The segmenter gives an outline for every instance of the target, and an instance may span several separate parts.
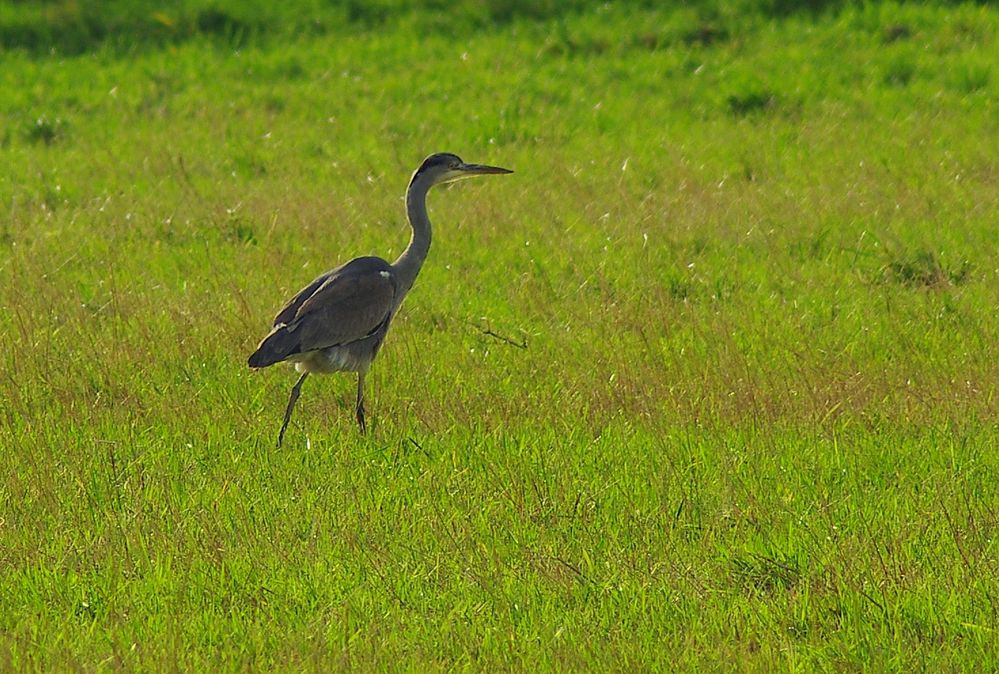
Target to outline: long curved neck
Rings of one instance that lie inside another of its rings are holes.
[[[408,246],[392,265],[401,289],[400,298],[410,290],[427,256],[431,244],[432,230],[426,207],[426,195],[432,183],[418,175],[410,184],[406,196],[407,215],[412,229],[411,239]]]

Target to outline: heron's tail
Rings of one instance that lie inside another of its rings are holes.
[[[271,333],[262,340],[257,349],[248,359],[248,365],[252,368],[263,368],[283,361],[290,356],[300,352],[300,343],[299,336],[285,325],[279,325],[273,329]]]

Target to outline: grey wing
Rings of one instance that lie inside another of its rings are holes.
[[[306,298],[298,306],[293,317],[289,322],[289,329],[298,334],[301,352],[305,352],[353,342],[371,335],[390,318],[396,297],[397,285],[390,265],[379,258],[358,258],[336,270]]]
[[[304,302],[308,300],[321,286],[342,271],[345,265],[326,272],[319,276],[308,285],[297,293],[278,313],[273,320],[272,327],[290,323],[294,318]]]

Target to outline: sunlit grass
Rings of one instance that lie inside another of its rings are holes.
[[[416,41],[407,20],[370,30],[225,45],[204,36],[127,55],[106,46],[71,58],[12,52],[0,57],[0,345],[0,439],[8,454],[0,483],[1,668],[556,669],[994,669],[996,665],[996,411],[999,376],[995,226],[997,214],[995,11],[984,7],[880,6],[786,17],[605,8],[543,21],[520,19],[451,39],[429,30]],[[420,158],[441,149],[516,169],[515,175],[432,192],[435,247],[370,376],[370,436],[355,433],[349,376],[309,379],[282,451],[272,447],[294,374],[280,367],[253,374],[244,361],[282,301],[322,271],[359,254],[396,255],[407,241],[401,193]]]

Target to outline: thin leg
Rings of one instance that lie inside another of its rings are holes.
[[[282,444],[285,432],[289,424],[293,409],[299,397],[301,391],[301,387],[309,372],[304,372],[292,388],[290,398],[285,413],[283,423],[280,430],[276,447],[280,448]]]
[[[365,375],[363,371],[358,373],[358,383],[356,403],[356,417],[362,434],[366,433],[365,413],[363,401],[363,390]]]

